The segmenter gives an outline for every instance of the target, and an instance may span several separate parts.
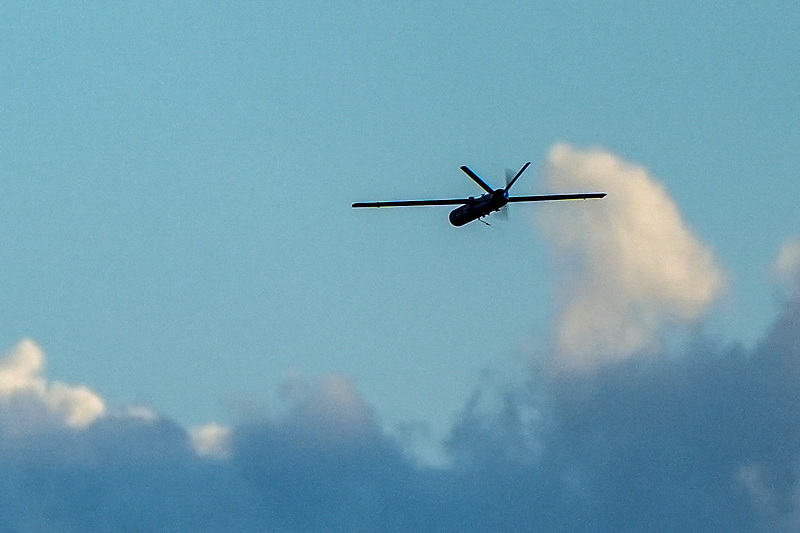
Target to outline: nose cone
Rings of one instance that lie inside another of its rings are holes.
[[[466,216],[465,209],[462,207],[460,207],[450,212],[449,216],[449,220],[452,225],[457,227],[462,226],[472,220]]]

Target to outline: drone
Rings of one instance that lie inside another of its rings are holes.
[[[597,199],[605,197],[607,193],[580,193],[525,196],[509,196],[509,191],[512,186],[531,163],[527,162],[514,176],[511,170],[506,170],[506,187],[499,189],[493,189],[467,166],[459,167],[465,173],[487,193],[477,198],[473,197],[466,198],[396,201],[358,202],[352,204],[352,208],[374,207],[372,208],[391,207],[424,206],[461,205],[449,213],[449,221],[454,226],[459,227],[475,220],[480,220],[486,224],[482,219],[495,211],[499,211],[501,215],[506,215],[507,203]]]

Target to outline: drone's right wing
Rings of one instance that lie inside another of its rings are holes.
[[[468,204],[472,199],[434,199],[432,200],[420,200],[398,201],[359,202],[353,203],[352,208],[371,207],[377,208],[384,207],[422,206],[453,205]]]
[[[572,194],[554,194],[530,196],[516,196],[508,198],[508,202],[527,202],[548,201],[571,200],[599,199],[605,197],[607,193],[576,193]]]

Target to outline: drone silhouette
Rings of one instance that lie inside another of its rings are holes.
[[[374,207],[372,208],[391,207],[424,206],[461,205],[449,213],[449,220],[452,225],[458,227],[479,219],[485,223],[482,218],[498,210],[502,215],[506,215],[507,203],[597,199],[605,197],[607,193],[580,193],[525,196],[509,196],[509,191],[512,186],[531,163],[527,162],[514,176],[511,170],[506,170],[506,187],[499,189],[493,189],[488,185],[476,174],[466,166],[460,166],[461,170],[465,173],[487,193],[477,198],[440,199],[395,201],[357,202],[352,204],[352,208]]]

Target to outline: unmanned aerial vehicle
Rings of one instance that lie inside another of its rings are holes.
[[[352,204],[352,208],[371,207],[377,208],[384,207],[461,205],[449,213],[449,221],[454,226],[462,226],[472,221],[481,219],[496,211],[505,214],[507,203],[573,200],[596,199],[605,197],[607,193],[579,193],[526,196],[509,196],[510,188],[531,163],[527,162],[514,176],[512,171],[506,170],[506,187],[499,189],[493,189],[488,185],[476,174],[466,166],[459,167],[487,193],[477,198],[472,197],[466,198],[395,201],[357,202]]]

